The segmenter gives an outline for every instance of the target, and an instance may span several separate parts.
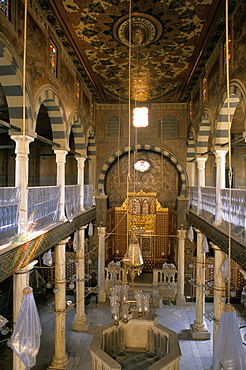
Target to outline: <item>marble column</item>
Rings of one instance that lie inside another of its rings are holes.
[[[23,289],[29,286],[29,275],[34,266],[38,261],[35,260],[35,261],[20,269],[18,271],[13,274],[13,325],[15,326],[18,316],[20,308],[22,301],[23,293]],[[15,353],[13,350],[13,370],[25,370],[26,368],[24,364],[21,360]]]
[[[65,215],[65,170],[66,156],[68,152],[65,150],[55,150],[54,152],[56,156],[57,170],[57,186],[60,186],[60,203],[59,207],[60,213],[60,221],[67,221],[67,219]]]
[[[225,282],[224,277],[220,269],[221,266],[225,260],[226,256],[226,254],[217,246],[213,244],[211,244],[215,252],[214,265],[214,314],[213,337],[213,344],[215,344],[216,337],[219,321],[225,305],[225,301],[220,298],[225,297],[226,297],[226,286]]]
[[[88,175],[89,179],[89,184],[92,184],[93,186],[93,192],[95,195],[96,187],[96,159],[95,155],[91,155],[89,159],[89,171]]]
[[[85,211],[84,206],[84,164],[86,159],[81,157],[76,157],[77,163],[77,182],[79,186],[80,184],[80,211],[83,212]]]
[[[78,236],[78,243],[76,253],[76,263],[77,261],[76,268],[76,313],[75,318],[71,325],[71,330],[82,332],[87,331],[89,323],[89,319],[85,313],[85,293],[84,280],[85,276],[84,272],[85,272],[84,246],[85,238],[84,238],[86,226],[84,226],[77,230]]]
[[[193,162],[186,162],[186,169],[188,176],[189,182],[189,186],[195,186],[195,161],[191,161]]]
[[[20,199],[19,216],[19,220],[20,234],[23,234],[27,236],[28,228],[28,167],[29,159],[28,161],[29,148],[29,144],[35,139],[29,136],[15,135],[11,135],[11,139],[16,142],[15,154],[16,152],[15,176],[15,187],[20,187]]]
[[[218,226],[219,225],[221,224],[222,220],[221,209],[222,205],[221,198],[221,189],[225,188],[226,164],[226,158],[227,150],[216,150],[212,153],[215,155],[216,171],[216,212],[214,224]]]
[[[106,300],[105,279],[105,243],[106,227],[101,226],[97,228],[98,232],[99,239],[98,256],[98,283],[99,287],[98,296],[98,301],[101,302],[105,302]]]
[[[206,186],[205,185],[205,162],[207,161],[207,157],[205,156],[201,157],[198,157],[196,158],[198,174],[198,199],[197,212],[198,214],[201,213],[202,209],[202,187]]]
[[[204,237],[200,230],[196,229],[197,235],[197,248],[196,271],[196,318],[193,324],[191,324],[191,330],[192,338],[196,340],[201,340],[210,339],[210,333],[204,320],[205,304],[205,269],[204,271],[205,254],[202,250],[202,245]]]
[[[184,293],[184,265],[185,261],[184,260],[185,254],[184,252],[185,246],[186,230],[180,229],[182,230],[178,230],[178,256],[177,277],[177,288],[176,301],[176,305],[180,306],[185,305],[186,301]]]
[[[51,362],[47,369],[67,370],[72,368],[73,363],[72,358],[69,358],[66,352],[66,270],[65,249],[68,239],[60,241],[55,247],[55,289],[58,291],[55,294],[55,352]]]

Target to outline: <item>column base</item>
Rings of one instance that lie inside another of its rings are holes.
[[[202,325],[198,325],[195,323],[191,324],[190,325],[192,338],[196,340],[209,340],[210,338],[210,333],[208,330],[206,323],[200,324]]]
[[[177,306],[184,306],[186,304],[186,300],[184,294],[177,294],[175,300]]]
[[[75,321],[71,323],[71,330],[78,332],[86,332],[88,330],[89,324],[89,320],[90,322],[89,318],[87,318],[83,321]]]
[[[106,295],[107,297],[106,292],[105,290],[100,290],[98,293],[98,302],[105,302],[106,300]]]
[[[47,368],[47,370],[71,370],[73,366],[73,358],[71,357],[69,357],[66,364],[62,365],[59,365],[53,364],[53,360],[52,362]]]

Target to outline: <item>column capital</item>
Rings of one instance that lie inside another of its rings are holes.
[[[88,226],[88,224],[84,225],[78,228],[77,230],[79,230],[84,231]]]
[[[106,233],[106,227],[100,226],[101,227],[97,227],[98,233],[98,235],[105,235]]]
[[[221,251],[222,252],[221,248],[216,245],[210,241],[210,244],[213,249],[217,251]]]
[[[203,234],[200,229],[193,227],[196,232],[196,233],[201,234]]]
[[[179,238],[184,238],[185,240],[187,232],[187,231],[182,229],[178,229],[180,230],[177,230],[177,234]]]
[[[213,151],[213,153],[215,156],[215,160],[216,164],[225,164],[225,161],[226,155],[228,151],[227,149],[217,149]]]
[[[195,159],[197,163],[197,168],[200,169],[204,169],[205,165],[205,163],[207,160],[207,156],[202,156],[204,157],[196,157],[196,159]]]
[[[54,152],[56,156],[56,162],[59,163],[66,163],[66,156],[68,152],[69,151],[56,149],[55,151],[54,149]]]
[[[25,274],[34,268],[34,267],[38,262],[38,260],[35,260],[33,261],[26,266],[23,267],[16,271],[15,270],[15,274]]]
[[[69,235],[69,237],[60,241],[55,244],[57,245],[63,245],[67,243],[69,241],[71,237]]]
[[[75,157],[77,161],[77,166],[78,168],[83,170],[84,168],[84,164],[86,160],[86,158],[82,157]]]
[[[16,145],[15,152],[17,154],[29,154],[29,144],[34,141],[34,138],[30,136],[26,135],[25,136],[21,135],[10,135],[11,139],[15,141]]]

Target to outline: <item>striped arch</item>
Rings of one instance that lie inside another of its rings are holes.
[[[217,122],[217,126],[215,136],[215,147],[220,147],[228,141],[228,104],[227,93],[225,92],[222,99],[221,108],[220,106]],[[241,85],[240,81],[234,80],[230,83],[229,98],[229,114],[230,126],[237,106],[240,100],[243,109],[245,113],[245,110],[246,101],[245,96],[245,92]]]
[[[192,161],[195,157],[196,153],[195,142],[194,134],[194,130],[191,128],[189,132],[187,147],[187,151],[186,160],[188,162]]]
[[[9,49],[0,41],[0,82],[3,88],[5,95],[8,107],[9,114],[10,124],[19,127],[21,130],[23,127],[23,88],[22,73],[18,64],[17,59],[13,55]],[[31,113],[29,97],[26,92],[25,124],[26,134],[31,128]]]
[[[68,139],[66,136],[66,127],[65,123],[66,121],[63,107],[55,91],[49,86],[47,86],[42,88],[35,100],[35,107],[34,118],[36,123],[40,107],[43,103],[47,111],[48,116],[49,116],[52,129],[53,140],[60,145],[61,148],[68,149]]]
[[[211,129],[211,121],[210,116],[208,111],[205,111],[203,114],[201,123],[198,134],[197,141],[196,153],[197,155],[201,155],[207,151],[208,149],[208,142]]]
[[[166,149],[154,145],[148,144],[138,144],[136,147],[137,150],[145,150],[154,152],[162,154],[166,158],[175,166],[180,176],[181,184],[181,190],[180,195],[185,195],[187,190],[187,175],[185,169],[179,160],[175,157],[173,153],[172,153]],[[105,180],[106,174],[109,168],[116,159],[121,156],[129,152],[129,147],[124,147],[111,155],[103,165],[99,174],[98,183],[98,194],[105,194]],[[135,146],[131,146],[130,151],[135,150]]]
[[[85,158],[86,156],[86,151],[85,138],[84,127],[81,121],[81,117],[79,113],[75,113],[72,118],[72,125],[71,129],[73,133],[74,137],[75,151],[81,155],[81,157]]]

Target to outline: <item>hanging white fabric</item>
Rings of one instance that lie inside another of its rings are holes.
[[[40,337],[42,332],[41,325],[36,305],[31,287],[26,287],[23,291],[23,296],[22,301],[16,323],[10,343],[10,346],[12,349],[25,365],[27,370],[31,369],[36,363],[36,357],[38,353],[40,345]]]
[[[207,238],[208,237],[204,236],[202,247],[202,252],[205,253],[209,252],[209,247],[208,243]]]
[[[229,277],[229,258],[227,257],[224,261],[220,268],[221,271],[224,277],[224,280],[227,281]]]
[[[77,251],[78,241],[78,231],[76,231],[74,232],[73,245],[73,249],[75,253]]]
[[[246,370],[246,364],[244,352],[241,335],[239,329],[235,309],[229,303],[225,307],[220,319],[216,339],[214,349],[212,370],[220,370],[222,369],[227,370]]]
[[[93,225],[90,221],[88,228],[88,234],[89,236],[93,236]]]
[[[8,320],[1,315],[0,316],[0,329],[4,328],[2,327],[5,326],[8,321]]]
[[[43,264],[47,266],[51,266],[53,262],[52,253],[50,249],[49,251],[45,252],[42,258],[43,260]]]
[[[191,225],[190,228],[188,230],[187,235],[187,239],[191,242],[193,242],[194,238],[194,233],[193,228]]]

